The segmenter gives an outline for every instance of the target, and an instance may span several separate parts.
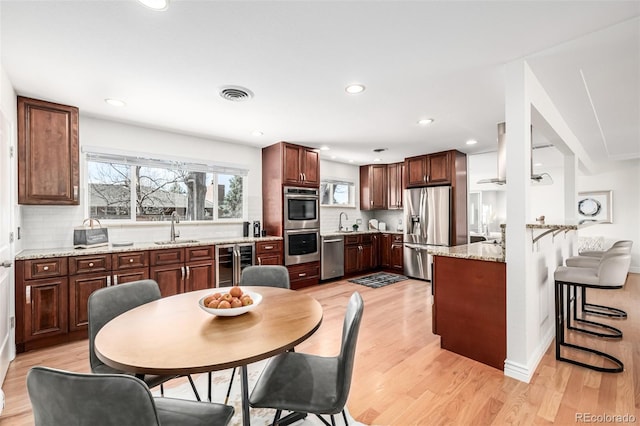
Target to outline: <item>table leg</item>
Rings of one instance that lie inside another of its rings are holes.
[[[247,366],[243,365],[241,368],[241,391],[242,413],[242,422],[243,426],[249,426],[250,424],[249,404],[248,395],[248,373]]]

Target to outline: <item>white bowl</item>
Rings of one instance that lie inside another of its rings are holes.
[[[220,289],[209,294],[208,294],[200,299],[198,303],[201,309],[210,314],[218,316],[237,316],[243,314],[252,310],[261,303],[262,299],[262,295],[258,293],[250,291],[244,291],[243,289],[243,294],[248,294],[253,299],[253,304],[236,308],[218,309],[209,308],[203,305],[204,299],[216,292],[223,294],[229,290],[225,291]]]

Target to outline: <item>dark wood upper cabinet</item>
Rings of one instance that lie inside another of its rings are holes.
[[[387,194],[388,190],[387,179],[387,165],[366,165],[360,167],[360,210],[366,210],[387,209]]]
[[[417,187],[447,184],[452,182],[452,178],[451,155],[449,151],[413,157],[405,159],[406,187]]]
[[[79,205],[79,146],[78,131],[79,123],[78,108],[18,96],[18,204],[53,205]]]
[[[319,186],[320,179],[319,174],[319,158],[318,153],[312,149],[300,146],[285,143],[283,157],[283,184],[310,186]]]
[[[402,209],[403,207],[404,174],[404,162],[387,164],[388,193],[387,202],[387,209]]]

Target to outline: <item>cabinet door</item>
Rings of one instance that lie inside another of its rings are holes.
[[[384,268],[390,267],[391,245],[392,238],[390,234],[381,234],[380,251],[380,266]]]
[[[301,264],[286,267],[288,268],[291,289],[298,289],[318,284],[320,276],[320,262],[309,262]]]
[[[114,271],[112,279],[114,285],[122,284],[140,280],[149,279],[149,268],[140,268],[138,269],[127,269],[120,271]]]
[[[392,243],[390,250],[390,268],[397,271],[399,273],[404,273],[403,250],[403,243]]]
[[[256,261],[258,265],[282,265],[283,263],[282,256],[283,258],[282,245],[282,241],[264,241],[260,242],[256,242]]]
[[[406,183],[407,187],[418,186],[424,186],[426,183],[426,178],[427,174],[425,156],[418,156],[405,159],[405,165]]]
[[[87,330],[88,324],[88,299],[91,293],[101,288],[107,287],[110,283],[111,276],[103,274],[87,274],[72,276],[69,279],[69,331]]]
[[[344,252],[344,270],[345,274],[355,273],[359,271],[359,260],[360,252],[359,245],[345,245]]]
[[[18,96],[18,204],[65,205],[79,205],[79,153],[78,130],[78,108]]]
[[[382,234],[373,234],[371,240],[372,240],[371,249],[371,260],[372,258],[371,268],[375,269],[379,267],[381,262],[380,254],[380,250],[381,238]]]
[[[257,265],[282,265],[283,263],[282,256],[280,255],[256,255],[257,263]]]
[[[64,334],[68,333],[68,279],[65,277],[30,281],[23,289],[25,302],[24,317],[25,326],[24,331],[24,341],[26,342],[46,337]]]
[[[396,163],[387,165],[388,196],[387,205],[387,209],[401,209],[403,206],[402,202],[404,186],[403,179],[404,163]]]
[[[362,244],[360,247],[360,271],[366,271],[372,269],[374,260],[373,251],[373,244]]]
[[[212,261],[208,263],[194,264],[187,264],[186,268],[185,291],[190,291],[201,290],[215,287],[215,280],[214,265]]]
[[[184,292],[184,279],[186,275],[186,271],[183,264],[170,265],[154,266],[150,268],[150,278],[154,280],[158,283],[162,297],[166,297]]]
[[[302,170],[300,150],[299,147],[286,144],[284,145],[283,174],[283,182],[286,184],[300,184],[302,181]]]
[[[427,156],[428,162],[428,176],[427,180],[429,184],[443,183],[447,183],[451,182],[451,179],[449,167],[449,152],[444,152],[442,153],[432,154]]]
[[[301,153],[303,156],[302,171],[303,183],[306,185],[315,186],[319,185],[320,181],[319,170],[319,161],[318,152],[308,149],[303,149]]]

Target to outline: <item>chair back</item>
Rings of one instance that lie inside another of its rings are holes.
[[[36,426],[102,425],[106,426],[137,425],[160,425],[153,398],[147,386],[140,380],[131,376],[115,374],[98,375],[77,373],[37,366],[30,369],[27,375],[27,389],[32,406]]]
[[[279,265],[258,265],[254,266],[248,266],[244,268],[241,275],[240,284],[247,286],[262,286],[277,287],[289,289],[290,287],[290,281],[288,269],[286,267]]]
[[[600,285],[614,286],[615,287],[624,285],[629,271],[631,260],[630,254],[620,254],[613,252],[604,255],[600,263],[598,270],[598,279]]]
[[[358,335],[364,307],[363,299],[358,292],[354,292],[349,301],[345,315],[343,326],[341,349],[338,358],[338,375],[337,379],[339,384],[336,405],[337,407],[344,408],[349,394],[351,383],[355,356],[355,352]]]
[[[88,303],[88,326],[90,357],[90,365],[92,370],[104,363],[95,355],[94,341],[96,336],[103,326],[112,319],[121,314],[134,308],[139,306],[161,298],[161,294],[157,282],[153,280],[140,280],[128,283],[116,285],[100,289],[94,292],[89,296]]]
[[[629,253],[631,252],[632,244],[633,246],[633,241],[629,240],[621,240],[616,242],[612,245],[612,249],[613,247],[618,248],[627,248]]]

